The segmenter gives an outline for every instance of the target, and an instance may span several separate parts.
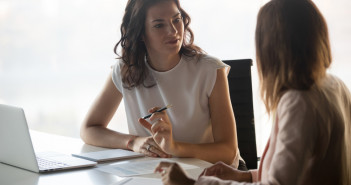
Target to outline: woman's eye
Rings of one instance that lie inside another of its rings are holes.
[[[181,21],[181,18],[178,18],[173,21],[176,23],[177,23]]]
[[[154,28],[159,28],[163,27],[163,24],[158,24],[154,25]]]

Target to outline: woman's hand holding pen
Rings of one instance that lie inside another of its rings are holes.
[[[152,124],[147,121],[147,120],[140,118],[139,121],[144,127],[150,131],[152,135],[154,140],[163,151],[169,154],[174,154],[174,151],[176,151],[176,142],[174,142],[172,132],[172,125],[170,121],[166,112],[164,111],[160,112],[156,112],[154,111],[159,110],[159,107],[155,107],[151,109],[150,108],[149,112],[154,114],[150,117],[150,121],[156,121]]]
[[[150,137],[136,137],[130,144],[130,149],[134,150],[133,151],[145,154],[146,156],[153,157],[160,157],[165,158],[170,157],[170,155],[164,152],[157,144],[154,140],[152,136],[148,136]]]

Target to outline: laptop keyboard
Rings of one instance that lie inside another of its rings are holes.
[[[69,166],[69,165],[66,164],[61,162],[51,160],[39,157],[37,157],[38,165],[39,166],[39,170],[43,170],[58,169]]]

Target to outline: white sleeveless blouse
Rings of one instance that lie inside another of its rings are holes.
[[[112,79],[118,90],[122,93],[126,111],[129,133],[134,135],[143,136],[150,136],[149,132],[139,124],[138,119],[149,114],[148,109],[155,107],[163,107],[169,104],[173,104],[171,108],[166,110],[172,124],[173,136],[176,141],[198,144],[203,143],[211,143],[214,141],[212,133],[212,129],[209,106],[209,98],[216,81],[217,69],[226,67],[229,71],[229,67],[220,60],[208,55],[202,55],[197,61],[195,57],[189,57],[183,55],[177,65],[171,70],[164,72],[159,72],[154,70],[146,63],[149,72],[149,76],[146,82],[152,82],[156,85],[148,89],[142,85],[131,89],[127,89],[123,87],[121,75],[121,66],[124,65],[121,60],[116,63],[113,69]]]

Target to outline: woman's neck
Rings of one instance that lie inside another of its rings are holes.
[[[160,72],[164,72],[170,70],[176,66],[179,62],[181,57],[180,58],[180,54],[175,54],[177,55],[173,55],[161,56],[162,55],[156,56],[150,55],[147,57],[147,61],[150,66],[155,70]]]

